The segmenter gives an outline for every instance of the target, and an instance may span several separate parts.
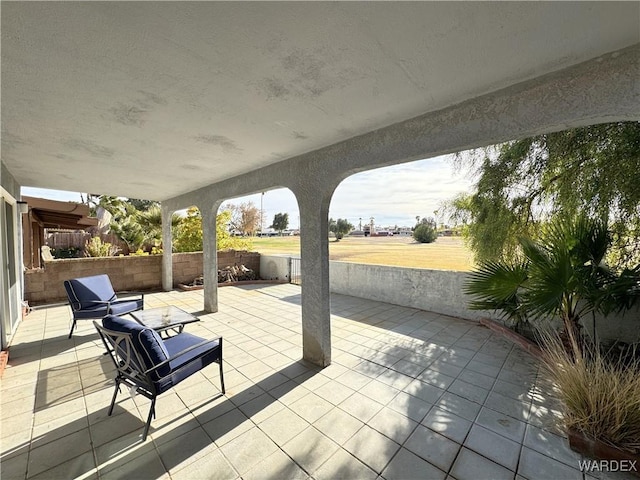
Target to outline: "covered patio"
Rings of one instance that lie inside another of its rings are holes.
[[[203,292],[164,292],[146,296],[147,308],[174,304],[201,317],[201,322],[187,326],[190,332],[206,337],[223,335],[227,395],[208,402],[218,394],[218,368],[208,368],[159,398],[149,438],[142,444],[141,433],[148,406],[147,399],[121,392],[113,417],[106,416],[113,389],[113,369],[91,321],[81,323],[72,340],[67,339],[70,317],[67,305],[36,309],[20,324],[12,345],[10,365],[2,378],[2,441],[1,474],[3,479],[108,478],[234,479],[293,478],[337,479],[476,478],[590,478],[579,471],[580,456],[570,450],[556,428],[560,408],[537,362],[523,351],[474,322],[389,304],[332,294],[331,311],[333,363],[324,369],[302,361],[301,288],[288,284],[220,288],[217,313],[202,312]]]
[[[634,2],[115,2],[6,2],[2,9],[2,148],[0,188],[0,227],[9,234],[0,237],[0,252],[9,271],[0,273],[2,349],[9,345],[19,318],[19,303],[22,299],[18,202],[21,185],[155,200],[162,203],[163,289],[173,289],[171,214],[197,205],[203,220],[204,312],[218,311],[216,214],[223,201],[276,188],[289,188],[299,207],[303,290],[301,296],[302,358],[323,368],[332,364],[329,288],[328,219],[333,194],[342,181],[356,173],[589,124],[638,120],[638,66],[640,62],[639,5]]]
[[[0,343],[12,353],[1,383],[1,479],[14,478],[384,478],[583,478],[576,456],[554,429],[559,407],[534,360],[476,323],[428,312],[329,293],[328,212],[336,186],[355,173],[589,124],[638,120],[640,47],[638,2],[41,2],[7,2],[2,4],[2,156],[0,160],[0,261]],[[149,441],[140,443],[146,400],[121,394],[115,416],[106,417],[113,387],[110,365],[92,325],[88,322],[68,341],[69,307],[43,307],[21,321],[23,263],[20,251],[23,216],[19,207],[22,185],[153,200],[163,203],[163,293],[148,295],[147,308],[169,304],[183,307],[203,320],[188,329],[202,336],[224,335],[228,395],[206,404],[217,392],[216,368],[203,371],[159,399]],[[302,288],[291,285],[217,288],[216,214],[223,201],[284,186],[294,192],[300,213]],[[184,293],[173,292],[171,213],[196,205],[202,214],[204,291]]]

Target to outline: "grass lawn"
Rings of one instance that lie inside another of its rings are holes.
[[[467,271],[473,269],[473,259],[471,251],[465,246],[463,240],[458,237],[440,237],[432,244],[421,244],[416,242],[410,237],[394,237],[345,237],[339,242],[330,240],[329,245],[330,259],[356,263],[375,264],[434,269]],[[300,255],[300,237],[292,236],[290,237],[274,237],[252,238],[253,250],[266,255],[271,254],[285,254]]]

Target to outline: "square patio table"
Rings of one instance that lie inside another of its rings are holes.
[[[143,326],[156,330],[177,329],[178,333],[182,332],[184,325],[200,321],[200,319],[189,313],[175,306],[167,306],[133,312],[129,314]]]

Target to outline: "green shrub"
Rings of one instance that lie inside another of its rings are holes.
[[[116,251],[116,247],[112,246],[110,243],[104,242],[98,237],[93,237],[86,242],[84,252],[85,250],[85,256],[90,257],[104,257],[113,256]]]
[[[413,233],[413,238],[417,241],[421,243],[430,243],[434,242],[437,238],[437,232],[435,226],[429,223],[420,223],[415,229]]]
[[[68,248],[63,248],[51,249],[51,253],[54,258],[59,259],[70,258],[74,258],[78,257],[78,255],[81,249],[77,247],[66,247]]]

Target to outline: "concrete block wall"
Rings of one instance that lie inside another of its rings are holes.
[[[222,251],[218,252],[218,269],[221,269],[227,266],[239,265],[243,264],[248,268],[254,270],[260,278],[260,255],[258,252],[238,251],[232,250],[230,251]]]
[[[158,291],[162,289],[162,257],[158,255],[143,256],[102,257],[94,258],[62,259],[45,262],[45,269],[25,270],[25,299],[31,306],[67,301],[66,293],[63,284],[64,280],[80,277],[102,274],[108,274],[115,291]],[[203,274],[203,252],[172,254],[174,287],[181,283],[189,283]],[[256,252],[238,251],[218,252],[218,268],[242,264],[260,273],[260,254]]]
[[[25,272],[25,298],[32,306],[46,303],[65,302],[67,298],[63,284],[64,280],[80,277],[102,274],[108,274],[115,291],[132,290],[153,290],[159,288],[161,275],[161,256],[124,256],[122,257],[107,257],[72,259],[63,259],[45,262],[45,269],[29,270]]]
[[[194,281],[195,278],[202,275],[203,269],[203,252],[192,252],[188,253],[172,254],[173,287],[179,284],[188,284]],[[160,279],[160,286],[161,284],[161,277]]]

